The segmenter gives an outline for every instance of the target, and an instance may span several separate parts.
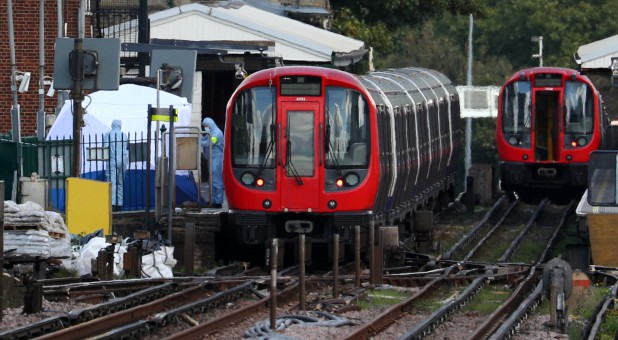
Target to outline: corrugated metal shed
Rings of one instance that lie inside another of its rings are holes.
[[[575,56],[576,61],[580,64],[581,69],[609,69],[612,57],[618,57],[618,35],[614,35],[614,36],[590,43],[579,47]]]
[[[332,63],[336,66],[346,66],[360,60],[366,52],[364,42],[344,36],[282,16],[250,6],[241,1],[223,2],[219,5],[189,4],[150,14],[150,37],[158,39],[172,39],[196,41],[273,41],[275,46],[264,52],[270,57],[282,57],[284,61],[301,62]]]

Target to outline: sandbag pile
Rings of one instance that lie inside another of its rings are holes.
[[[71,256],[71,252],[70,235],[67,227],[61,215],[55,212],[49,211],[45,211],[40,205],[29,201],[22,204],[18,204],[12,201],[4,201],[4,259],[10,259],[13,257],[35,257],[40,259],[59,258],[67,258]]]

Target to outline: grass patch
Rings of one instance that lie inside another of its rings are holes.
[[[496,262],[504,253],[511,242],[519,233],[524,226],[523,224],[510,225],[502,224],[492,235],[477,252],[472,259],[481,262]]]
[[[79,277],[78,269],[74,268],[67,268],[62,266],[58,266],[57,269],[53,270],[51,273],[51,278],[66,278]]]
[[[388,306],[396,304],[410,297],[411,296],[409,292],[392,290],[374,290],[368,292],[362,299],[357,300],[357,305],[363,309],[374,309]]]
[[[448,287],[444,286],[438,290],[430,296],[416,300],[413,304],[414,308],[419,311],[426,312],[431,312],[437,309],[449,301],[453,299],[458,297],[462,290],[457,287]]]
[[[594,285],[590,287],[590,293],[581,295],[580,297],[571,296],[571,300],[569,304],[569,308],[568,312],[571,318],[569,323],[567,332],[571,340],[577,340],[582,338],[582,332],[587,323],[591,320],[598,305],[609,296],[609,288],[604,286],[598,286]],[[613,339],[615,332],[618,328],[618,317],[613,320],[614,325],[608,324],[608,329],[615,327],[610,337],[601,337],[598,339]],[[547,305],[547,314],[549,314],[549,303],[547,299],[543,303]]]
[[[614,310],[608,310],[605,315],[605,318],[602,324],[601,328],[601,332],[598,338],[601,340],[608,340],[615,339],[615,334],[618,334],[618,311]]]
[[[588,241],[577,235],[577,226],[578,222],[576,216],[571,216],[567,221],[560,233],[558,240],[554,246],[550,251],[550,258],[557,257],[566,253],[566,249],[568,245],[587,245]]]
[[[473,311],[477,312],[481,315],[489,315],[495,311],[511,295],[511,291],[499,285],[489,285],[482,288],[462,309],[464,311]]]
[[[485,206],[475,206],[474,211],[468,211],[462,212],[450,211],[441,216],[437,221],[433,233],[433,239],[439,246],[436,252],[431,252],[430,255],[438,255],[439,252],[446,252],[458,241],[460,237],[470,231],[474,226],[475,228],[477,222],[481,220],[490,208]]]

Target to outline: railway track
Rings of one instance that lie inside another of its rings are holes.
[[[533,229],[539,228],[539,217],[549,204],[549,200],[543,200],[532,212],[524,226],[520,228],[497,261],[497,265],[488,265],[485,272],[454,293],[455,298],[449,299],[420,320],[407,332],[399,338],[404,339],[418,339],[429,338],[432,332],[443,325],[481,290],[490,285],[501,285],[499,278],[508,277],[513,280],[508,284],[513,286],[510,296],[502,303],[472,332],[470,339],[486,339],[494,334],[497,339],[505,337],[512,332],[530,310],[536,306],[541,298],[541,287],[539,270],[567,217],[573,213],[574,201],[562,209],[562,218],[551,230],[549,237],[544,237],[545,246],[532,265],[522,265],[522,270],[516,273],[517,265],[506,264],[526,240],[526,236],[530,235]],[[421,300],[431,294],[442,296],[439,286],[444,286],[448,277],[459,274],[458,268],[466,264],[480,249],[488,244],[493,247],[495,243],[488,242],[492,236],[519,203],[518,201],[507,203],[504,199],[500,199],[471,230],[452,247],[447,258],[451,258],[453,254],[465,254],[461,261],[441,272],[439,276],[427,284],[417,293],[409,299],[390,308],[366,325],[358,329],[346,339],[369,338],[379,334],[414,308],[415,301]],[[468,249],[467,254],[463,249]]]
[[[369,284],[369,272],[317,275],[308,275],[305,282],[309,288],[308,310],[300,310],[297,269],[292,267],[281,272],[278,278],[275,315],[278,323],[296,318],[317,319],[312,312],[324,313],[318,317],[343,326],[346,330],[333,338],[357,339],[377,336],[381,338],[424,339],[441,338],[455,319],[466,319],[471,326],[466,332],[468,339],[499,339],[512,337],[525,318],[543,298],[541,275],[543,264],[548,258],[553,244],[573,210],[573,203],[566,206],[553,206],[547,200],[532,208],[518,201],[501,198],[443,255],[432,259],[416,254],[415,260],[433,264],[423,266],[424,270],[398,271],[388,269],[383,278],[385,284],[407,289],[404,298],[388,307],[372,311],[362,322],[346,320],[341,317],[350,311],[359,311],[358,302],[376,288]],[[134,279],[129,282],[48,282],[44,290],[46,296],[81,300],[97,291],[106,293],[97,297],[109,301],[71,312],[66,315],[1,333],[0,339],[102,338],[115,339],[134,337],[146,339],[219,338],[250,328],[253,323],[274,317],[269,293],[270,277],[231,266],[210,272],[208,276],[149,282]],[[503,252],[491,260],[477,260],[483,248],[496,246],[495,236],[501,228],[512,229],[509,244],[499,247]],[[482,305],[483,296],[503,296],[487,315],[471,312],[469,305]],[[528,242],[540,242],[544,244],[529,261],[514,261],[522,250],[529,252]],[[605,311],[614,303],[609,297],[599,309]],[[589,326],[589,333],[593,335],[600,326]],[[335,283],[342,287],[334,296],[333,287]],[[360,287],[355,284],[359,275],[362,283]]]

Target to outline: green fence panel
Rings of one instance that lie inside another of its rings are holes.
[[[37,152],[39,142],[36,136],[26,137],[22,138],[22,159],[23,163],[22,165],[23,171],[22,176],[28,177],[32,175],[32,173],[38,173],[38,161]]]
[[[0,180],[3,180],[5,183],[3,196],[4,200],[11,200],[11,194],[13,189],[15,173],[17,169],[17,152],[16,143],[9,140],[0,139],[0,164],[4,164],[0,168]]]

